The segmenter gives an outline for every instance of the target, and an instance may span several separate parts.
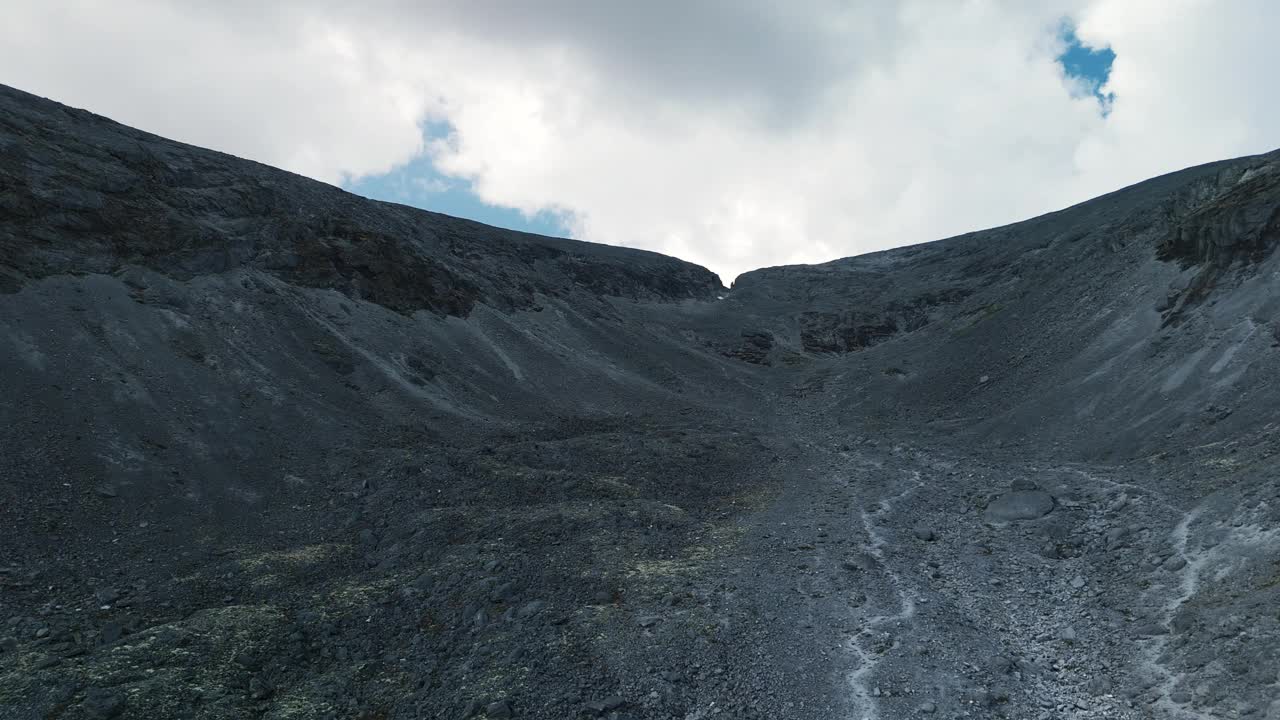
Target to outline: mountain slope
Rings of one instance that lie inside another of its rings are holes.
[[[1280,345],[1280,153],[1222,162],[1167,175],[1025,223],[816,266],[771,268],[743,275],[729,292],[709,270],[653,253],[522,234],[360,197],[271,168],[156,137],[12,89],[0,88],[0,514],[0,707],[5,717],[711,717],[907,717],[939,711],[1013,717],[1072,712],[1082,717],[1270,717],[1280,712],[1273,655],[1280,646],[1276,418]]]
[[[744,275],[735,285],[733,299],[746,308],[767,307],[769,315],[790,321],[779,331],[796,350],[846,354],[834,412],[851,411],[846,420],[901,414],[915,427],[939,426],[1035,447],[1049,441],[1065,443],[1089,457],[1126,456],[1199,441],[1220,440],[1257,428],[1280,401],[1275,383],[1280,287],[1274,281],[1280,262],[1280,152],[1204,166],[1143,183],[1084,204],[1026,222],[938,242],[804,268],[767,269]]]

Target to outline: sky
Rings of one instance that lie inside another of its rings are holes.
[[[704,264],[727,281],[754,267],[821,261],[955,235],[1052,211],[1158,174],[1213,160],[1268,151],[1280,146],[1280,93],[1271,92],[1280,58],[1280,4],[1265,0],[876,0],[653,0],[635,4],[592,0],[295,0],[198,3],[169,0],[9,0],[0,27],[0,81],[161,135],[265,162],[366,195],[530,231],[655,250]]]

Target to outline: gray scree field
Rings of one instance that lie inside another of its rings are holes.
[[[1280,185],[1280,153],[1196,166],[1016,225],[819,265],[755,270],[727,289],[707,269],[653,253],[529,235],[360,197],[273,168],[159,138],[10,88],[0,93],[0,718],[673,718],[1280,719]]]

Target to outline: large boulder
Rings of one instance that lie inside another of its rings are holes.
[[[1055,508],[1055,501],[1052,495],[1042,490],[1014,490],[999,497],[986,508],[985,517],[988,522],[1003,523],[1038,519],[1050,513]]]

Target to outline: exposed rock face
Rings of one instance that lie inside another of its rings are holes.
[[[1203,301],[1220,284],[1230,282],[1233,269],[1257,265],[1271,255],[1280,243],[1280,170],[1275,164],[1228,175],[1210,198],[1191,208],[1185,217],[1180,218],[1159,250],[1159,258],[1198,269],[1185,288],[1170,295],[1160,309],[1164,310],[1166,324],[1176,324],[1185,310]]]
[[[271,168],[160,138],[0,87],[0,526],[0,718],[689,717],[787,718],[1040,715],[1048,708],[1112,718],[1267,717],[1280,711],[1274,696],[1280,593],[1276,410],[1280,405],[1280,253],[1276,253],[1280,153],[1222,162],[1170,174],[1021,224],[815,266],[768,268],[743,275],[729,292],[705,268],[651,253],[534,236],[369,200]]]
[[[750,330],[743,330],[741,334],[741,344],[724,352],[726,356],[733,357],[749,363],[761,365],[771,365],[770,354],[775,345],[775,340],[773,334],[766,331]]]
[[[888,340],[900,333],[920,330],[936,317],[940,308],[958,303],[971,293],[963,289],[952,289],[922,295],[907,302],[892,301],[880,312],[849,310],[841,312],[820,312],[808,311],[801,313],[799,321],[801,345],[807,352],[855,352]]]
[[[899,332],[898,321],[892,317],[850,311],[842,313],[805,312],[800,315],[800,336],[803,349],[810,352],[850,352],[864,349],[889,339]]]
[[[1280,207],[1277,203],[1277,189],[1280,185],[1280,172],[1274,164],[1229,175],[1209,198],[1189,208],[1186,216],[1179,218],[1159,252],[1160,259],[1178,261],[1187,266],[1204,265],[1227,267],[1237,260],[1252,263],[1260,262],[1280,244]]]

